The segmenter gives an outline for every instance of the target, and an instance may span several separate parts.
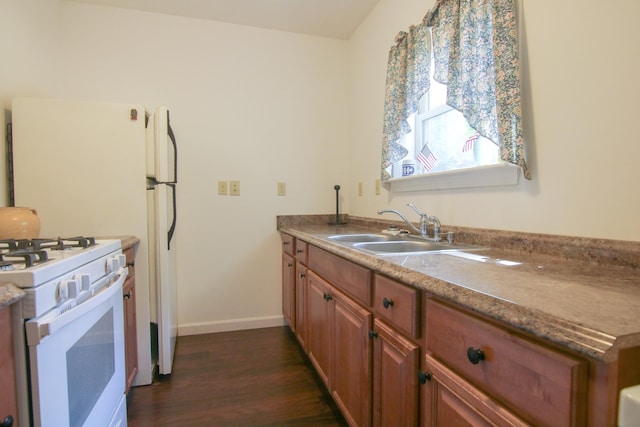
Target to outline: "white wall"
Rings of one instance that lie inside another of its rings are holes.
[[[94,101],[142,103],[148,107],[163,104],[171,107],[171,120],[180,145],[178,203],[179,322],[183,333],[281,323],[280,260],[280,241],[276,231],[276,214],[330,213],[334,208],[334,184],[346,185],[347,105],[347,42],[200,20],[61,1],[50,13],[54,35],[60,47],[50,46],[62,70],[38,90],[14,84],[0,96],[42,95]],[[241,180],[241,196],[217,196],[217,180]],[[287,182],[287,197],[277,197],[277,181]],[[39,26],[40,20],[30,15],[24,26]],[[2,3],[0,15],[14,10]],[[16,68],[11,77],[21,78],[21,70]],[[41,52],[25,46],[37,58]],[[44,44],[48,39],[43,35],[35,40]],[[29,82],[39,83],[39,78],[27,78]],[[4,40],[10,38],[0,29]]]
[[[635,22],[640,13],[640,1],[616,0],[606,3],[591,1],[566,0],[559,2],[550,0],[520,1],[522,91],[525,135],[528,146],[528,162],[534,178],[510,188],[403,193],[374,195],[374,181],[379,175],[385,76],[387,55],[397,33],[420,21],[434,1],[382,0],[350,41],[350,87],[352,99],[350,156],[361,160],[351,163],[349,186],[355,189],[359,180],[365,184],[365,195],[359,198],[354,191],[349,192],[350,213],[361,216],[376,216],[377,209],[391,207],[412,214],[405,204],[412,201],[420,208],[438,216],[444,224],[626,240],[640,240],[640,191],[637,186],[640,181],[640,136],[635,125],[640,115],[638,72],[640,65],[640,32]]]
[[[59,21],[59,0],[0,0],[0,56],[1,60],[0,73],[0,125],[2,129],[2,143],[4,148],[5,116],[8,116],[12,97],[24,94],[39,96],[55,96],[59,89],[58,57]],[[1,149],[0,157],[0,205],[5,206],[10,202],[4,184],[7,172],[5,150]]]

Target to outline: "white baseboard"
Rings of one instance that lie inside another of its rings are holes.
[[[211,333],[224,332],[251,329],[257,329],[271,327],[283,326],[286,324],[283,315],[273,316],[251,318],[239,319],[234,319],[219,321],[186,324],[178,325],[178,336],[195,335]]]

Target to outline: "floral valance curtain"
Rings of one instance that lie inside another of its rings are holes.
[[[431,50],[434,58],[434,80],[447,85],[447,104],[460,111],[472,127],[499,146],[502,160],[521,166],[526,179],[531,179],[524,157],[524,144],[522,135],[516,15],[514,0],[439,0],[420,25],[412,26],[408,33],[402,31],[396,38],[396,44],[390,49],[386,85],[382,153],[382,179],[388,179],[387,167],[406,156],[407,152],[398,142],[410,129],[407,118],[417,110],[419,99],[428,91]]]
[[[417,111],[420,98],[428,91],[430,83],[429,73],[430,65],[431,33],[424,22],[419,25],[411,26],[409,32],[400,32],[396,37],[395,44],[390,50],[388,63],[385,99],[385,113],[383,125],[383,133],[382,160],[383,180],[390,176],[385,176],[386,170],[389,166],[405,157],[408,152],[398,141],[406,134],[410,132],[411,128],[407,121],[408,117]]]

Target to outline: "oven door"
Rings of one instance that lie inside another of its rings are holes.
[[[35,426],[97,426],[109,424],[109,420],[118,425],[126,425],[126,410],[123,420],[113,420],[114,415],[124,403],[125,377],[124,360],[124,338],[122,286],[127,274],[126,267],[113,277],[106,280],[108,284],[84,302],[61,314],[49,313],[38,319],[29,320],[26,325],[29,348],[31,390],[33,422]]]

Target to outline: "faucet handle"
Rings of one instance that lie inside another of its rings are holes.
[[[418,215],[422,217],[423,216],[427,216],[429,215],[425,213],[420,211],[414,204],[410,203],[409,203],[406,205],[415,211]]]

